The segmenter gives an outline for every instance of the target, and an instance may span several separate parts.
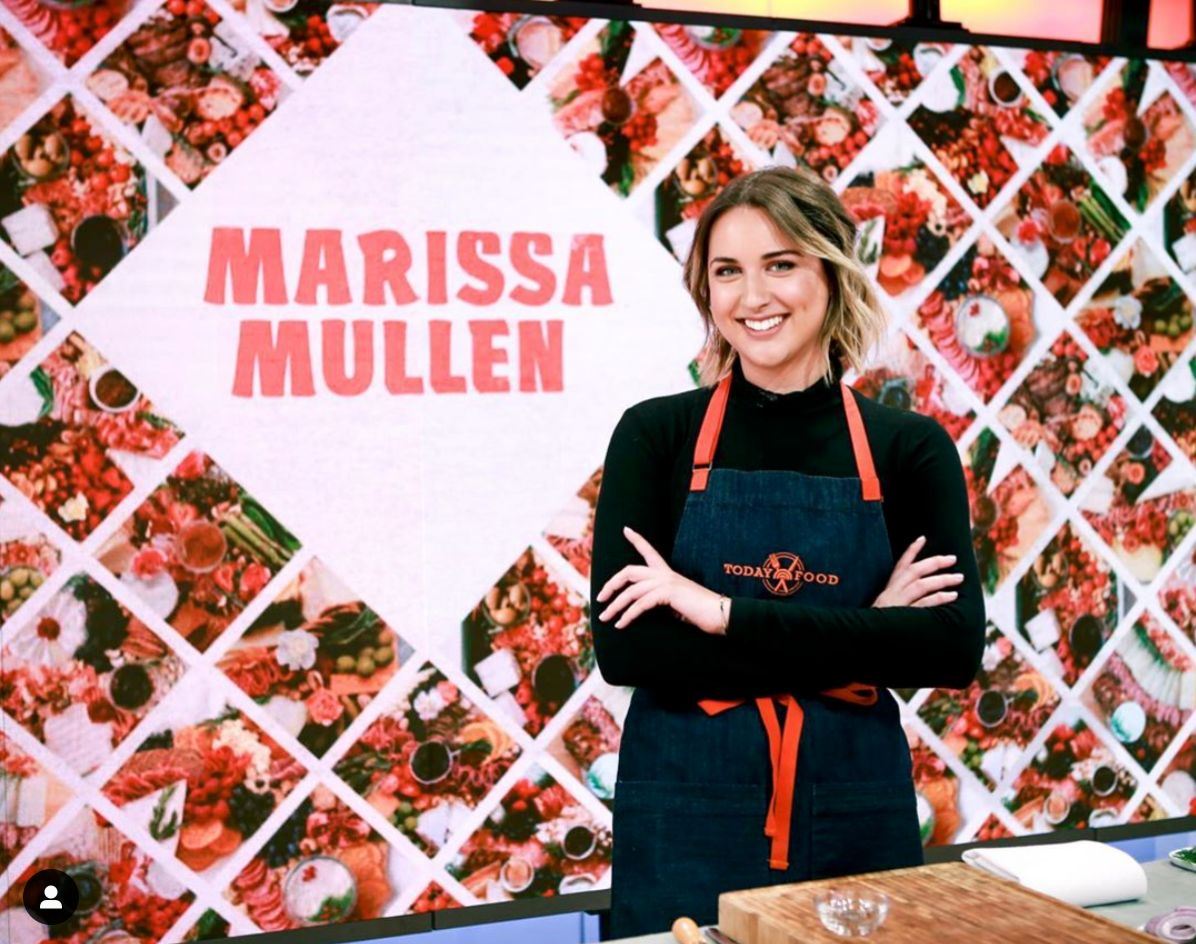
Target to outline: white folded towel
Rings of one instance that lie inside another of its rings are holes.
[[[980,869],[1080,907],[1088,907],[1139,899],[1147,895],[1147,876],[1141,865],[1125,852],[1100,842],[1084,840],[1076,842],[1015,847],[971,849],[963,853],[964,861]]]

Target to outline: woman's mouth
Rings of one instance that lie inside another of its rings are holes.
[[[787,315],[776,315],[771,317],[756,319],[743,319],[739,322],[744,326],[750,336],[757,338],[763,338],[768,337],[778,332]]]

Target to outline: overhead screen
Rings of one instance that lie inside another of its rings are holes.
[[[0,723],[0,854],[9,941],[36,944],[45,936],[19,904],[24,877],[46,866],[71,872],[82,899],[63,944],[183,941],[570,894],[609,886],[619,733],[630,693],[605,685],[595,667],[588,606],[592,519],[607,438],[627,405],[691,387],[702,334],[679,269],[702,209],[737,174],[771,164],[807,166],[832,184],[861,223],[859,252],[891,317],[890,337],[856,387],[887,404],[934,416],[960,445],[991,623],[981,672],[969,691],[900,691],[927,846],[1166,819],[1196,812],[1196,376],[1192,294],[1196,260],[1196,75],[1188,65],[957,44],[304,0],[100,2],[74,8],[7,0],[0,7]]]

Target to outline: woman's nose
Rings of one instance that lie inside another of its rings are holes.
[[[745,277],[743,294],[742,299],[745,306],[753,309],[762,307],[769,302],[770,296],[764,274],[747,273]]]

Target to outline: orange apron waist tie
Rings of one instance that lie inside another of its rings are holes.
[[[772,781],[772,789],[763,833],[772,840],[769,859],[770,869],[787,871],[789,863],[790,832],[801,736],[805,715],[798,700],[792,695],[756,698],[755,702],[768,735]],[[874,705],[878,699],[878,691],[873,685],[855,684],[822,692],[823,696],[861,705]],[[725,711],[745,704],[746,700],[703,699],[698,704],[709,716],[715,716]],[[784,725],[780,723],[775,702],[779,702],[786,710]]]

